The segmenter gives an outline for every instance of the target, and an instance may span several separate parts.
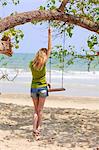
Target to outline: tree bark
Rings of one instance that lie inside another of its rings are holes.
[[[64,12],[65,7],[69,0],[63,0],[59,8],[57,9],[59,10],[63,12]]]
[[[17,14],[13,16],[9,16],[5,18],[0,21],[0,33],[6,30],[16,26],[24,24],[30,22],[35,21],[39,21],[56,20],[61,21],[71,24],[77,25],[87,29],[94,32],[99,33],[99,23],[96,23],[86,19],[86,18],[74,16],[75,15],[67,14],[66,12],[66,14],[60,11],[54,10],[34,10],[36,11],[31,11]]]

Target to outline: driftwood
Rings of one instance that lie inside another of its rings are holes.
[[[9,76],[7,72],[2,72],[4,71],[0,70],[1,74],[0,80],[3,79],[5,79],[9,81],[14,81],[14,79],[18,76],[19,72],[19,70],[16,70],[16,72],[15,77],[14,75],[11,79]]]

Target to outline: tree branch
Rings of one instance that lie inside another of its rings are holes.
[[[63,0],[59,8],[57,9],[60,11],[64,12],[65,7],[69,0]]]
[[[94,32],[99,33],[99,23],[98,23],[88,20],[84,17],[79,17],[69,14],[65,14],[62,12],[60,12],[56,10],[37,10],[33,11],[27,12],[17,14],[13,16],[10,16],[5,18],[0,21],[0,33],[6,30],[16,26],[19,25],[20,25],[30,22],[35,21],[39,21],[56,20],[61,21],[71,24],[77,25],[87,29]]]

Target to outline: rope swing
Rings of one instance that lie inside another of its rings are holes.
[[[64,82],[64,55],[63,51],[65,48],[65,32],[64,30],[63,41],[63,50],[61,50],[62,52],[62,63],[61,61],[62,65],[61,76],[61,88],[52,88],[51,85],[51,80],[52,76],[51,78],[52,69],[52,65],[51,67],[52,62],[52,58],[50,54],[49,61],[49,82],[48,87],[49,87],[48,91],[51,92],[65,91],[64,84],[63,86]],[[50,20],[49,22],[49,29],[50,27]]]

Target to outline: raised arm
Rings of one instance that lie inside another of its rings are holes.
[[[48,59],[51,53],[52,47],[52,32],[50,27],[49,26],[48,33],[48,48],[47,57]]]

